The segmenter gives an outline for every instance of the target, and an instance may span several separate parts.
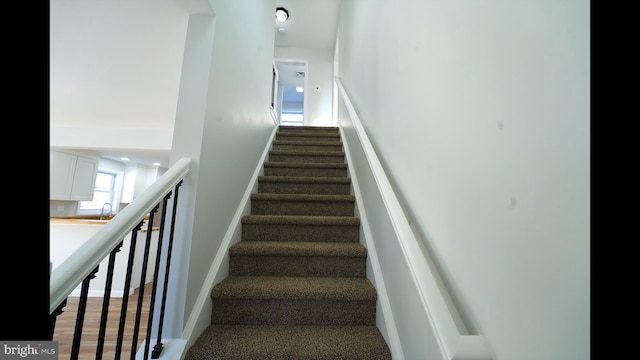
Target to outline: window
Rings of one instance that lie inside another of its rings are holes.
[[[92,201],[80,201],[78,212],[86,214],[91,213],[101,213],[103,206],[107,203],[113,205],[115,190],[116,174],[106,172],[98,171]],[[107,206],[104,210],[113,212],[114,209]]]

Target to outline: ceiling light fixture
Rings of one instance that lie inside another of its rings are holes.
[[[277,21],[281,23],[282,23],[286,22],[289,16],[289,15],[288,11],[284,8],[282,7],[278,7],[276,10],[275,16]]]
[[[303,86],[296,86],[296,92],[304,92],[304,90]]]

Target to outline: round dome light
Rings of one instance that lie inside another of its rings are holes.
[[[275,16],[277,21],[281,23],[283,23],[288,20],[289,15],[288,11],[284,8],[282,7],[278,7],[276,10]]]

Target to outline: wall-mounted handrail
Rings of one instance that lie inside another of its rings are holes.
[[[436,270],[429,262],[428,254],[425,255],[406,217],[398,199],[379,160],[356,111],[339,77],[335,77],[338,90],[362,147],[370,169],[391,223],[403,255],[409,268],[413,283],[416,289],[425,312],[429,318],[442,353],[446,359],[460,360],[464,359],[473,360],[489,360],[493,358],[482,336],[478,335],[469,335],[468,331],[460,319],[457,309],[448,301],[449,295]]]

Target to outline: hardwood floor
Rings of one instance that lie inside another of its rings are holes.
[[[102,297],[88,297],[81,340],[79,359],[83,360],[96,359],[96,353],[103,299]],[[73,336],[75,328],[79,297],[69,297],[63,313],[59,315],[56,321],[53,340],[58,342],[58,351],[60,360],[70,359],[70,354],[73,342]],[[109,302],[109,310],[107,320],[103,354],[102,359],[109,360],[116,359],[115,353],[120,317],[122,298],[111,298]],[[133,340],[134,327],[138,303],[139,289],[128,297],[124,332],[121,355],[121,359],[130,359]],[[140,320],[140,326],[135,347],[136,351],[145,346],[146,332],[152,286],[151,282],[145,285],[143,297],[143,302]],[[150,343],[152,349],[155,343]]]

